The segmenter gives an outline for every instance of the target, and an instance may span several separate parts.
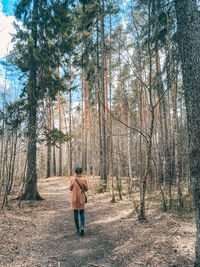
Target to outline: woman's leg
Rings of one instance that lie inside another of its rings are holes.
[[[84,233],[84,223],[85,221],[84,210],[80,210],[80,214],[81,226],[81,235],[85,234]]]
[[[78,234],[79,232],[79,223],[78,214],[78,210],[74,210],[74,218],[75,224],[77,231]]]

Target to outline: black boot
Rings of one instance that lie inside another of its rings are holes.
[[[84,228],[81,228],[81,230],[80,235],[83,236],[84,234]]]

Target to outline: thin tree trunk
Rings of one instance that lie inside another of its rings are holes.
[[[83,167],[85,172],[87,172],[87,164],[88,160],[87,159],[88,155],[87,151],[88,135],[88,122],[87,111],[88,113],[87,108],[87,87],[88,89],[87,80],[87,76],[86,71],[85,69],[84,82],[84,163]]]
[[[88,145],[87,152],[88,150],[87,157],[87,169],[90,175],[92,174],[92,170],[91,157],[91,110],[90,99],[90,95],[88,83],[87,81],[86,85],[87,101],[87,123],[88,121],[87,125],[88,127],[87,131],[88,141]]]
[[[172,142],[171,123],[170,102],[169,89],[168,92],[168,112],[165,103],[165,99],[163,99],[163,106],[162,104],[163,109],[164,129],[165,152],[166,164],[166,175],[167,175],[166,179],[169,185],[169,200],[170,198],[169,205],[170,210],[172,207],[172,186],[173,182],[172,177],[172,159],[171,161],[173,149],[170,154],[170,147],[172,147]],[[169,18],[167,13],[166,12],[167,23],[167,27],[166,46],[166,52],[169,59],[168,61],[167,68],[167,83],[168,87],[171,87],[171,82],[172,76],[171,71],[172,73],[172,66],[171,68],[172,63],[171,42],[170,29]],[[167,112],[168,114],[168,127],[167,124]],[[163,85],[161,88],[163,93]]]
[[[82,99],[81,104],[81,149],[82,147],[81,152],[81,162],[83,170],[84,170],[84,147],[85,149],[84,140],[84,79],[83,68],[82,66],[81,81],[81,101]]]
[[[152,140],[154,127],[155,109],[153,105],[153,102],[152,97],[153,99],[152,92],[152,52],[150,42],[151,31],[150,27],[151,7],[151,2],[150,0],[149,7],[149,14],[148,12],[149,19],[148,23],[149,21],[148,29],[149,27],[148,34],[148,46],[149,66],[149,86],[148,93],[149,91],[150,110],[151,120],[150,125],[150,129],[148,141],[147,150],[146,163],[146,167],[145,174],[140,187],[140,206],[139,219],[142,220],[146,220],[145,204],[146,188],[147,181],[150,169],[151,156],[152,150]]]
[[[63,130],[62,129],[62,124],[61,109],[61,102],[60,95],[60,91],[58,91],[58,103],[59,115],[58,113],[59,119],[59,131]],[[62,144],[60,140],[59,149],[59,163],[58,176],[62,176]]]
[[[102,142],[102,133],[101,112],[102,107],[101,103],[100,88],[100,75],[99,68],[100,64],[99,57],[99,24],[97,20],[97,69],[98,67],[97,71],[98,81],[97,80],[98,87],[97,85],[98,90],[98,94],[97,92],[98,98],[98,121],[99,139],[99,171],[101,179],[102,179],[103,175],[103,170],[102,165],[103,167],[103,162],[102,149],[103,151]]]
[[[106,151],[106,129],[105,110],[105,93],[104,74],[104,52],[105,54],[104,47],[104,0],[102,0],[101,3],[101,97],[102,107],[101,111],[102,127],[102,137],[101,135],[102,141],[102,165],[101,180],[105,182],[104,183],[105,187],[107,187],[107,165],[106,158],[107,160]]]
[[[119,195],[119,199],[122,200],[121,183],[120,179],[121,181],[120,175],[121,177],[121,167],[120,152],[120,135],[119,137],[120,132],[118,128],[117,146],[118,150],[117,148],[117,173],[116,178],[118,191]]]
[[[70,137],[69,144],[69,173],[71,177],[72,175],[72,137],[71,139],[72,133],[72,98],[71,85],[72,87],[71,77],[72,73],[71,72],[71,58],[69,61],[69,133]]]
[[[131,128],[127,129],[128,133],[128,163],[129,169],[128,184],[128,193],[131,194],[132,192],[132,177],[133,179],[132,174],[132,165],[131,150],[131,129],[129,129]],[[128,119],[128,125],[131,125],[131,113],[129,110]]]
[[[148,177],[150,168],[151,157],[152,149],[152,140],[154,125],[154,109],[152,105],[151,114],[151,123],[150,127],[149,142],[147,147],[147,151],[146,168],[144,178],[143,178],[141,186],[140,199],[140,210],[139,219],[142,220],[146,220],[145,205],[146,187]]]
[[[55,146],[53,143],[53,176],[56,176],[56,157]],[[55,127],[54,116],[54,112],[52,100],[50,97],[50,103],[51,113],[52,119],[51,119],[53,130]]]
[[[46,178],[49,178],[51,175],[51,138],[48,132],[47,141],[47,167]],[[47,105],[48,106],[47,109],[47,126],[50,133],[51,131],[51,112],[50,99],[49,102]]]
[[[175,162],[175,180],[178,181],[178,187],[179,205],[182,209],[183,207],[183,202],[182,187],[180,175],[179,168],[179,161],[178,144],[178,124],[177,107],[177,77],[174,82],[174,90],[172,90],[172,94],[173,112],[173,124],[174,142],[174,146],[175,152],[174,150]]]
[[[5,120],[3,116],[2,127],[1,143],[1,148],[0,163],[0,181],[2,181],[3,173],[2,174],[3,167],[2,169],[3,165],[4,151],[4,140],[5,132],[4,134],[5,128]],[[5,115],[5,93],[6,83],[5,86],[4,90],[2,94],[2,100],[3,98],[2,105],[2,112],[4,117]]]
[[[113,168],[113,145],[112,128],[112,119],[110,115],[110,138],[109,163],[110,163],[109,168],[109,174],[111,178],[112,197],[111,200],[112,203],[115,203],[115,198],[114,185]],[[112,27],[111,12],[109,15],[109,24],[110,28],[109,41],[110,50],[109,51],[109,95],[110,99],[109,108],[110,114],[112,111],[112,69],[111,71],[112,66],[111,49],[111,33]]]
[[[14,138],[13,136],[14,140],[13,151],[13,155],[11,163],[10,176],[8,187],[8,194],[12,193],[11,192],[12,186],[13,186],[14,178],[14,171],[15,165],[16,153],[17,147],[18,135],[16,131]]]
[[[105,111],[105,119],[107,123],[108,120],[108,84],[107,79],[108,81],[107,72],[107,56],[105,52],[104,55],[104,77],[105,93],[105,108],[106,106]]]

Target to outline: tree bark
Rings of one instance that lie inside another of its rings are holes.
[[[72,73],[71,72],[71,58],[69,61],[69,133],[70,137],[69,144],[69,173],[71,177],[72,175],[72,137],[71,139],[72,133],[72,99],[71,84],[72,86],[71,77]]]
[[[200,144],[200,82],[199,84],[200,76],[200,22],[199,11],[197,7],[197,0],[176,0],[175,2],[179,39],[179,46],[182,64],[183,84],[185,98],[187,117],[189,148],[190,179],[195,209],[197,232],[196,241],[196,257],[195,266],[200,267]]]
[[[87,165],[88,159],[87,161],[88,155],[87,151],[88,147],[87,145],[88,141],[88,124],[87,107],[87,77],[86,70],[85,68],[84,75],[84,159],[83,164],[84,162],[83,169],[86,173],[87,171]]]
[[[85,148],[84,141],[84,74],[83,67],[82,65],[81,81],[81,164],[84,171],[85,171],[84,168],[85,165],[84,160],[84,146]]]
[[[49,134],[48,133],[47,140],[47,169],[46,178],[49,178],[51,175],[51,138]],[[48,104],[48,101],[47,104],[47,126],[49,131],[51,131],[51,112],[50,99]]]
[[[99,55],[99,24],[97,20],[97,69],[97,77],[98,75],[97,85],[98,93],[97,91],[98,101],[98,124],[99,142],[99,169],[100,177],[103,177],[102,171],[103,172],[102,168],[103,164],[102,159],[103,158],[102,155],[103,151],[102,153],[103,146],[102,148],[102,137],[101,139],[102,133],[102,129],[101,124],[102,126],[101,119],[101,111],[102,107],[101,103],[100,88],[100,73],[99,68],[100,64]]]
[[[175,166],[175,181],[179,182],[178,183],[178,187],[179,205],[182,209],[184,204],[183,202],[182,183],[179,170],[179,159],[178,134],[178,123],[177,104],[177,77],[174,82],[174,90],[171,90],[172,94],[173,113],[173,124],[174,142],[174,148]]]
[[[131,137],[132,137],[131,133],[131,129],[128,129],[127,127],[128,143],[128,163],[129,169],[128,184],[128,193],[131,194],[132,192],[132,177],[133,179],[132,170],[132,164],[131,149]],[[129,107],[128,118],[128,125],[131,125],[131,114],[130,109]]]
[[[113,203],[117,202],[115,200],[114,180],[113,173],[113,145],[112,128],[112,118],[110,115],[110,122],[109,127],[110,135],[109,140],[110,144],[109,157],[109,175],[111,179],[111,185],[112,195],[111,202]],[[109,15],[109,24],[110,28],[109,39],[109,98],[110,96],[109,103],[109,108],[110,114],[112,111],[112,69],[111,71],[112,66],[111,47],[111,39],[112,37],[111,33],[112,27],[111,12]]]
[[[105,51],[104,46],[104,0],[102,0],[101,9],[101,97],[102,107],[101,111],[102,125],[102,137],[101,135],[102,141],[102,165],[101,180],[104,181],[105,187],[107,186],[107,173],[106,146],[106,129],[105,110],[105,94],[104,71],[104,55]]]
[[[150,126],[148,142],[147,146],[146,165],[145,174],[142,180],[141,179],[140,192],[140,205],[139,220],[146,220],[145,204],[146,188],[147,180],[149,175],[150,169],[151,158],[152,150],[152,140],[154,127],[155,113],[155,108],[153,104],[153,100],[152,83],[152,52],[150,40],[151,34],[150,22],[151,14],[151,2],[150,0],[148,14],[149,19],[148,32],[148,46],[149,66],[149,87],[148,91],[149,95],[148,96],[150,104]]]
[[[22,200],[42,200],[42,199],[38,192],[37,188],[37,184],[36,161],[37,163],[36,154],[37,149],[36,146],[36,140],[37,118],[37,63],[34,56],[34,51],[37,47],[37,28],[38,6],[38,0],[34,0],[33,4],[32,33],[31,33],[34,43],[34,48],[30,49],[32,61],[29,78],[28,83],[28,137],[27,166],[27,170],[25,182],[25,191],[18,198]]]
[[[53,173],[53,176],[56,176],[56,158],[55,145],[53,145],[53,171],[52,169]],[[52,100],[50,97],[50,102],[51,114],[52,118],[51,118],[53,130],[55,128],[54,117],[54,112]]]
[[[59,131],[63,130],[62,129],[62,124],[61,109],[61,102],[60,95],[60,91],[58,91],[58,101],[59,115],[58,113],[59,119]],[[60,140],[59,153],[59,163],[58,176],[62,176],[62,144]]]

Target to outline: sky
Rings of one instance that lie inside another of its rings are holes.
[[[8,53],[12,50],[13,45],[11,42],[12,38],[11,34],[13,34],[16,32],[13,23],[15,20],[14,15],[13,17],[14,11],[14,5],[16,1],[17,0],[0,0],[0,60],[6,57]],[[0,63],[0,94],[5,89],[8,93],[10,90],[12,81],[8,80],[5,80],[6,72],[5,73],[5,69]],[[0,107],[1,105],[1,97],[0,99]]]
[[[15,3],[16,3],[16,0],[1,0],[1,2],[3,6],[3,12],[7,15],[13,15],[14,13],[13,11]]]
[[[12,48],[11,40],[12,38],[10,34],[14,34],[15,33],[15,29],[14,28],[13,23],[15,20],[14,16],[13,15],[14,4],[16,0],[0,0],[0,59],[6,56],[8,53]]]

